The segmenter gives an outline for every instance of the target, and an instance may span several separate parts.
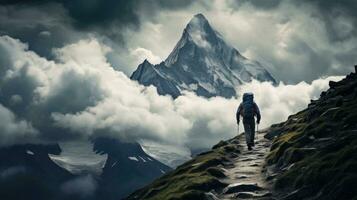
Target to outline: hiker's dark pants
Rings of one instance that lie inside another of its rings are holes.
[[[245,133],[246,142],[248,146],[254,144],[255,130],[255,121],[254,117],[252,118],[243,118],[243,122]]]

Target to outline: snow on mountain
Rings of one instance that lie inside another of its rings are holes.
[[[69,142],[63,142],[59,144],[62,150],[61,154],[57,155],[53,155],[49,154],[51,160],[55,162],[56,164],[72,173],[77,175],[89,173],[90,174],[94,174],[98,176],[102,173],[102,170],[106,162],[107,158],[106,154],[101,155],[94,152],[93,149],[93,144],[89,141],[71,141]]]
[[[225,42],[222,36],[212,28],[206,18],[201,14],[196,14],[190,21],[184,30],[181,38],[165,61],[157,65],[153,65],[146,60],[136,68],[130,79],[136,80],[143,85],[152,85],[156,86],[159,94],[168,94],[174,97],[179,96],[183,90],[193,91],[198,95],[207,97],[216,96],[231,97],[236,95],[235,87],[245,82],[249,82],[253,79],[275,83],[277,82],[268,71],[258,62],[250,60],[241,55],[235,48]]]
[[[190,149],[186,148],[186,147],[162,144],[158,142],[151,141],[147,141],[143,140],[140,144],[144,151],[144,152],[163,163],[173,168],[175,168],[180,165],[186,161],[191,159],[191,153]]]

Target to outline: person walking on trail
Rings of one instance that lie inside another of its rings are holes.
[[[255,117],[254,119],[255,115],[257,119],[257,124],[261,123],[260,122],[261,117],[260,113],[259,108],[255,102],[254,101],[254,97],[253,93],[244,93],[243,96],[243,100],[240,104],[237,111],[236,116],[237,124],[239,127],[240,120],[240,116],[244,117],[243,118],[243,122],[245,134],[245,137],[248,148],[248,150],[252,150],[252,146],[254,146],[255,128]]]

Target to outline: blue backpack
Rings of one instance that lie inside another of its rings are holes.
[[[254,96],[253,93],[244,93],[243,96],[243,118],[254,118],[255,110],[254,103],[253,98],[254,100]]]

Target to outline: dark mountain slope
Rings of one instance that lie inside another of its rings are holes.
[[[353,199],[357,199],[357,192],[356,188],[357,184],[357,73],[351,73],[342,80],[338,82],[329,82],[330,89],[322,93],[320,99],[311,102],[307,109],[289,117],[287,121],[280,124],[273,125],[270,132],[265,136],[268,138],[276,137],[273,142],[270,153],[267,159],[271,175],[271,178],[275,177],[275,188],[281,195],[283,199]]]
[[[82,171],[82,173],[72,173],[64,166],[71,164],[66,161],[74,159],[69,157],[61,157],[61,148],[58,144],[50,145],[32,144],[16,145],[0,148],[0,199],[3,200],[63,200],[70,199],[103,200],[120,199],[137,189],[147,184],[171,170],[171,168],[161,163],[144,152],[138,143],[126,143],[116,140],[108,138],[98,138],[94,140],[94,151],[99,154],[107,154],[107,159],[103,167],[101,174],[93,173],[87,170],[80,170],[81,167],[85,167],[92,161],[84,160],[83,166],[77,165],[78,171]],[[53,160],[53,155],[57,155],[57,157],[63,164],[59,165],[58,160]],[[78,152],[79,156],[86,156],[87,154],[83,155]]]
[[[45,200],[58,198],[63,199],[67,198],[67,196],[61,194],[60,190],[60,186],[67,181],[76,177],[64,169],[58,166],[49,158],[48,154],[59,154],[61,151],[58,145],[15,145],[10,147],[4,147],[0,149],[0,199],[7,199],[11,200],[13,199],[20,200],[24,199],[29,200]]]
[[[163,164],[147,154],[146,154],[138,143],[129,143],[121,142],[117,140],[108,138],[97,138],[94,143],[94,150],[100,154],[108,154],[107,160],[103,168],[103,171],[100,177],[98,196],[97,199],[105,199],[107,200],[123,198],[135,190],[149,183],[155,179],[161,176],[165,173],[172,170],[171,168]]]
[[[201,154],[143,188],[131,194],[127,199],[146,199],[155,200],[180,199],[185,200],[216,199],[224,194],[226,189],[232,188],[238,191],[228,199],[238,198],[237,196],[256,199],[282,199],[286,200],[323,199],[357,199],[357,192],[355,188],[357,184],[357,73],[352,73],[339,82],[330,82],[330,89],[322,93],[320,99],[310,103],[308,108],[289,117],[286,122],[274,125],[267,130],[266,138],[273,140],[270,151],[259,156],[266,156],[266,162],[265,167],[257,170],[265,180],[273,186],[273,191],[266,196],[259,196],[250,192],[239,192],[240,188],[227,186],[226,182],[232,174],[236,176],[236,166],[248,167],[253,167],[252,161],[243,157],[255,153],[258,149],[248,152],[239,144],[240,136],[227,141],[222,141],[213,147],[212,150]],[[245,182],[236,177],[237,184]],[[232,163],[235,160],[243,163]],[[269,141],[263,145],[269,145]],[[262,145],[260,140],[258,146]]]

